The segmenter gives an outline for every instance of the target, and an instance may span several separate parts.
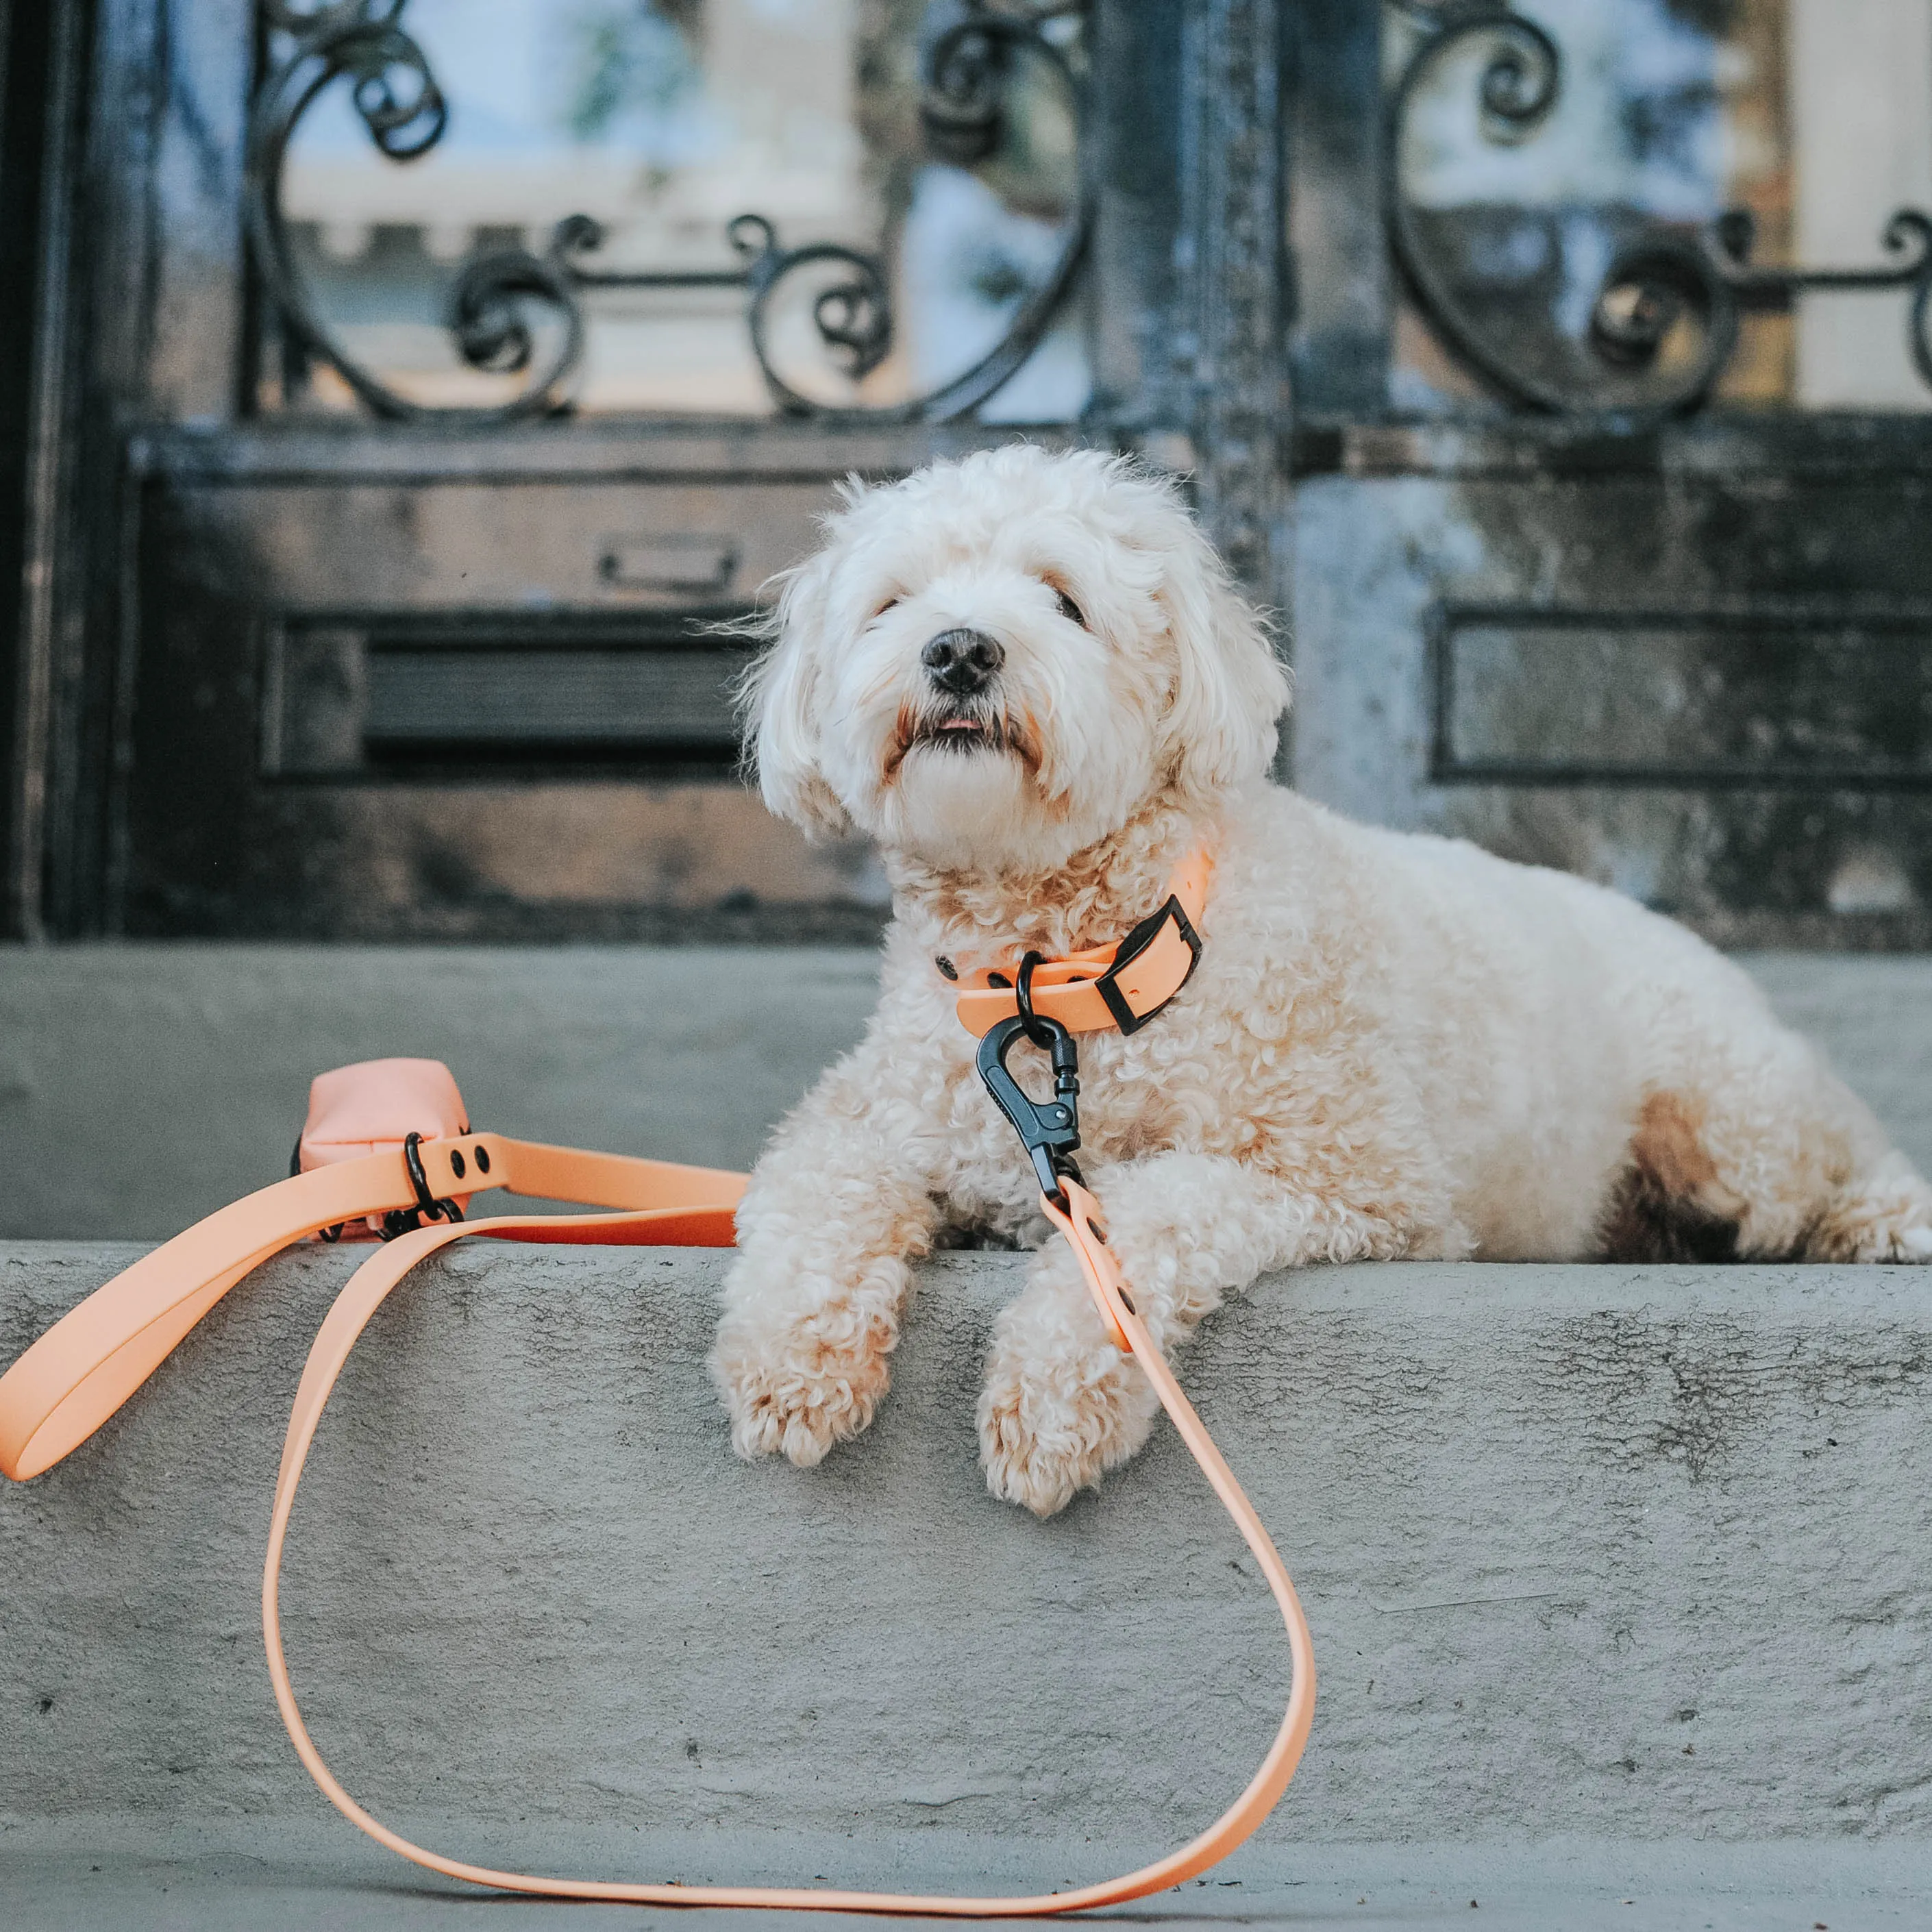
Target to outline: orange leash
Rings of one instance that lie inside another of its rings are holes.
[[[1205,860],[1184,867],[1168,904],[1114,948],[968,975],[960,992],[960,1017],[982,1039],[978,1063],[993,1097],[1018,1130],[1041,1181],[1043,1211],[1070,1246],[1114,1344],[1132,1355],[1261,1568],[1288,1633],[1292,1676],[1280,1730],[1249,1785],[1213,1825],[1177,1851],[1134,1872],[1072,1891],[1006,1898],[614,1882],[517,1874],[452,1859],[404,1840],[360,1806],[332,1774],[308,1732],[289,1676],[279,1622],[280,1574],[291,1511],[316,1429],[342,1367],[375,1311],[420,1261],[470,1234],[532,1241],[730,1246],[744,1176],[472,1133],[448,1070],[434,1061],[386,1061],[337,1071],[316,1081],[299,1157],[309,1170],[223,1209],[140,1260],[62,1318],[0,1378],[0,1472],[22,1480],[46,1469],[102,1426],[233,1284],[268,1256],[308,1234],[336,1239],[346,1223],[379,1216],[389,1241],[357,1270],[336,1299],[310,1347],[289,1420],[272,1514],[262,1591],[264,1635],[274,1697],[298,1755],[328,1801],[367,1834],[418,1866],[482,1886],[520,1894],[610,1902],[900,1912],[962,1917],[1043,1916],[1120,1903],[1177,1885],[1226,1857],[1257,1828],[1288,1786],[1309,1736],[1316,1688],[1310,1634],[1288,1573],[1264,1528],[1138,1314],[1071,1154],[1078,1144],[1076,1032],[1143,1024],[1180,988],[1197,958]],[[574,1216],[510,1216],[465,1222],[460,1202],[496,1186],[622,1211]],[[1007,1072],[1006,1057],[1022,1035],[1048,1052],[1055,1078],[1052,1099],[1035,1102]]]
[[[1048,1916],[1123,1902],[1178,1885],[1226,1857],[1253,1832],[1280,1798],[1300,1758],[1312,1722],[1316,1684],[1311,1636],[1288,1573],[1265,1528],[1140,1318],[1098,1229],[1099,1204],[1078,1183],[1065,1181],[1065,1207],[1049,1201],[1046,1210],[1072,1247],[1104,1317],[1148,1376],[1167,1413],[1259,1564],[1287,1629],[1293,1676],[1286,1713],[1274,1742],[1248,1786],[1215,1822],[1186,1845],[1140,1870],[1076,1890],[1028,1896],[988,1898],[840,1890],[632,1882],[535,1876],[474,1864],[425,1849],[394,1832],[357,1803],[332,1773],[308,1732],[290,1679],[279,1621],[280,1573],[291,1511],[316,1427],[335,1382],[364,1326],[410,1270],[434,1252],[472,1233],[518,1239],[667,1240],[667,1222],[640,1226],[638,1216],[512,1217],[424,1228],[401,1236],[366,1262],[342,1291],[315,1339],[298,1390],[278,1474],[263,1580],[262,1614],[268,1666],[279,1710],[299,1756],[325,1796],[353,1824],[388,1849],[426,1869],[476,1885],[524,1894],[623,1903],[896,1912],[979,1918]]]

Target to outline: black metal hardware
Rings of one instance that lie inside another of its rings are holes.
[[[381,1236],[386,1241],[420,1228],[425,1219],[457,1223],[464,1220],[462,1207],[453,1200],[435,1197],[430,1188],[419,1154],[423,1136],[413,1131],[404,1138],[404,1153],[406,1170],[417,1200],[411,1208],[388,1210],[382,1219]]]
[[[1515,146],[1530,139],[1557,106],[1563,83],[1562,55],[1551,32],[1505,0],[1387,0],[1394,10],[1425,28],[1396,83],[1384,118],[1382,157],[1383,214],[1390,244],[1408,286],[1433,332],[1450,352],[1504,398],[1553,414],[1654,417],[1696,410],[1708,401],[1736,350],[1743,313],[1789,310],[1802,290],[1912,289],[1907,344],[1920,379],[1932,387],[1932,215],[1910,207],[1892,214],[1880,237],[1890,262],[1856,270],[1773,269],[1750,265],[1754,224],[1748,210],[1733,208],[1698,230],[1657,223],[1619,250],[1606,272],[1592,309],[1586,340],[1601,377],[1572,386],[1538,371],[1485,334],[1432,260],[1402,183],[1402,158],[1409,116],[1419,91],[1451,51],[1478,35],[1496,41],[1480,80],[1482,134],[1495,146]],[[1696,347],[1667,372],[1659,366],[1666,343],[1687,319],[1695,328]]]
[[[1064,1207],[1061,1178],[1082,1179],[1071,1154],[1080,1144],[1078,1107],[1077,1043],[1070,1031],[1056,1020],[1033,1015],[1031,1036],[1048,1052],[1054,1076],[1054,1099],[1036,1102],[1022,1088],[1007,1069],[1006,1059],[1015,1042],[1030,1033],[1028,1018],[1018,1014],[997,1022],[982,1039],[976,1057],[977,1067],[990,1095],[1013,1126],[1032,1161],[1043,1196]]]
[[[1047,1030],[1046,1023],[1036,1014],[1033,1006],[1032,990],[1034,974],[1038,965],[1043,963],[1044,956],[1036,951],[1025,952],[1019,964],[1015,987],[1017,1012],[1026,1034],[1032,1043],[1046,1050],[1052,1046],[1052,1036]]]
[[[1122,1034],[1132,1034],[1162,1011],[1190,979],[1199,962],[1203,944],[1177,896],[1171,896],[1157,911],[1132,928],[1120,944],[1112,963],[1094,984]],[[1124,969],[1144,952],[1171,920],[1190,952],[1188,970],[1174,993],[1144,1013],[1136,1015],[1119,990],[1118,976]]]
[[[580,212],[559,222],[542,256],[517,247],[492,250],[466,264],[452,290],[448,326],[465,361],[479,369],[519,375],[531,368],[536,344],[520,302],[533,298],[561,316],[562,339],[513,398],[496,408],[442,408],[412,403],[353,359],[315,307],[290,242],[281,176],[295,129],[316,98],[339,78],[350,81],[351,101],[380,151],[398,164],[416,159],[436,145],[447,127],[448,107],[423,50],[400,23],[408,0],[327,0],[308,8],[264,0],[268,24],[292,36],[292,46],[257,91],[248,118],[244,169],[245,217],[256,268],[274,307],[302,352],[329,363],[372,413],[393,419],[511,420],[565,410],[586,340],[582,292],[591,290],[735,286],[747,290],[749,344],[774,404],[784,415],[851,424],[939,423],[967,416],[1017,374],[1046,333],[1074,284],[1087,248],[1092,210],[1083,196],[1053,266],[1019,304],[1001,338],[965,371],[926,394],[884,407],[844,407],[814,401],[787,382],[772,363],[769,335],[771,306],[781,285],[798,269],[831,262],[848,272],[815,296],[812,321],[826,353],[855,380],[871,374],[890,353],[894,334],[889,270],[878,256],[831,242],[786,248],[766,217],[745,212],[725,226],[738,266],[710,271],[610,271],[590,261],[605,239],[602,225]],[[988,158],[998,147],[1018,55],[1045,62],[1082,112],[1086,83],[1049,25],[1084,15],[1088,0],[1048,0],[1022,13],[994,12],[985,0],[967,0],[968,14],[935,38],[926,52],[921,118],[930,152],[962,166]]]

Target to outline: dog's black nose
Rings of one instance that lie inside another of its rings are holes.
[[[985,689],[1004,660],[1003,648],[994,639],[970,628],[953,628],[934,635],[923,648],[921,661],[935,684],[950,694],[963,698],[974,695]]]

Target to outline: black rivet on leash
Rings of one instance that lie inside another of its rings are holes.
[[[487,1174],[490,1171],[490,1160],[486,1148],[479,1144],[473,1150],[476,1166],[480,1173]]]
[[[452,1149],[450,1156],[450,1161],[452,1173],[456,1178],[462,1179],[466,1173],[466,1166],[464,1156],[460,1149]]]
[[[958,970],[953,962],[948,956],[939,956],[935,958],[934,964],[937,968],[947,981],[957,981],[958,976]]]

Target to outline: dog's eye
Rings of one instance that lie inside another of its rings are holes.
[[[1060,614],[1070,622],[1084,629],[1087,628],[1086,620],[1082,609],[1064,590],[1058,590],[1055,593],[1057,604]]]
[[[884,616],[897,607],[903,599],[896,596],[886,600],[873,613],[873,622]]]

